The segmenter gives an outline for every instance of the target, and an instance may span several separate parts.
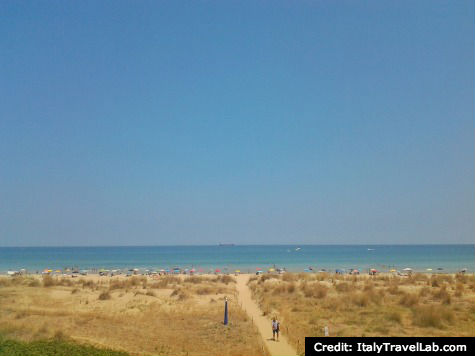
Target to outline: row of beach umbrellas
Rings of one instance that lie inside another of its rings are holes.
[[[167,268],[158,270],[152,273],[169,273],[171,272],[176,274],[182,272],[191,274],[198,273],[204,273],[206,269],[200,268],[196,269],[195,267],[182,269],[178,267],[175,267],[171,269]],[[46,268],[42,272],[43,274],[58,273],[64,273],[59,269],[54,270]],[[111,272],[115,273],[120,270],[115,270],[99,269],[98,272],[101,273],[106,273]],[[215,273],[222,273],[222,269],[218,268],[214,269],[209,269],[208,272]],[[358,269],[348,269],[348,273],[353,274],[358,274],[360,273]],[[404,272],[409,273],[413,272],[413,268],[407,267],[401,270]],[[279,272],[283,270],[272,267],[267,270],[270,273],[276,272],[276,269]],[[264,269],[256,266],[256,273],[260,274],[264,273]],[[341,274],[345,273],[343,269],[336,269],[335,273]],[[314,268],[310,267],[305,269],[304,268],[304,272],[312,272]],[[378,269],[372,268],[369,271],[372,273],[379,273]],[[141,271],[137,268],[127,270],[130,272],[136,272],[134,273]],[[393,268],[388,271],[392,273],[398,272],[396,269]],[[63,271],[67,273],[71,271],[68,267]],[[431,268],[427,268],[426,271],[431,272],[434,270]],[[238,268],[233,273],[239,273],[241,272]],[[223,268],[224,272],[228,273],[228,268]],[[144,272],[149,272],[151,271],[145,268]],[[465,267],[461,272],[468,271]],[[441,271],[444,269],[439,267],[437,270]],[[327,271],[323,269],[320,271],[324,272]]]

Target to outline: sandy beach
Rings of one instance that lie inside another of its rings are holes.
[[[61,337],[76,342],[123,351],[133,354],[152,355],[269,355],[266,347],[259,336],[259,332],[250,317],[239,307],[234,277],[227,276],[202,276],[198,277],[164,276],[158,279],[142,276],[124,277],[103,277],[96,275],[76,278],[31,276],[27,277],[0,277],[0,333],[10,338],[28,341]],[[224,307],[224,297],[229,299],[229,325],[223,325]]]
[[[168,354],[179,355],[297,355],[303,352],[305,336],[323,336],[326,326],[331,336],[475,336],[475,309],[472,302],[475,295],[475,280],[473,275],[435,274],[416,274],[404,277],[389,274],[352,276],[351,275],[287,273],[282,275],[276,274],[252,275],[248,274],[187,276],[181,275],[114,277],[94,275],[76,277],[44,276],[0,277],[0,333],[14,339],[27,341],[52,338],[63,338],[79,343],[144,355]],[[272,340],[271,317],[277,317],[282,326],[279,342]],[[229,302],[229,325],[223,325],[225,297]]]

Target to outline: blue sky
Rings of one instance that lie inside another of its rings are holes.
[[[0,245],[88,245],[258,243],[474,243],[474,1],[373,1],[80,1],[1,1],[0,11]]]

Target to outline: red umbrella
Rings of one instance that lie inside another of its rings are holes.
[[[222,271],[220,269],[216,269],[215,271],[216,273],[220,273]]]

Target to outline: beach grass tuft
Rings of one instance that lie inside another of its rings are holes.
[[[104,292],[100,293],[98,299],[103,301],[106,300],[110,300],[111,298],[111,293],[110,295],[109,291],[102,291]]]
[[[304,343],[305,336],[322,336],[322,328],[328,325],[331,336],[475,336],[473,325],[475,321],[475,308],[472,304],[475,297],[475,289],[470,289],[475,283],[473,276],[459,276],[439,274],[435,276],[420,274],[409,276],[398,276],[390,274],[373,276],[363,275],[334,275],[326,273],[315,273],[298,274],[287,273],[280,277],[255,276],[249,280],[249,288],[267,315],[278,315],[288,330],[287,336],[296,349]],[[295,283],[295,290],[292,294],[286,293],[283,286]],[[324,291],[319,295],[319,289]]]

